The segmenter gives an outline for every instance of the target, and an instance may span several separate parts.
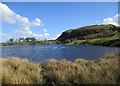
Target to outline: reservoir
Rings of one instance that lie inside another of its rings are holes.
[[[120,48],[112,47],[94,46],[87,46],[73,45],[69,45],[53,44],[40,44],[38,45],[22,45],[6,46],[1,46],[2,51],[1,52],[3,53],[0,53],[0,57],[5,58],[17,57],[25,59],[28,59],[29,61],[36,62],[43,62],[47,61],[51,59],[55,59],[59,60],[66,59],[70,61],[73,61],[80,58],[88,59],[90,60],[97,59],[107,54],[109,54],[118,53],[118,49]]]

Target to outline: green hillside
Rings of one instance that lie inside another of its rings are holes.
[[[115,26],[111,24],[107,24],[109,25],[94,25],[82,27],[75,29],[68,30],[62,33],[63,34],[59,37],[58,37],[56,41],[59,43],[67,44],[71,44],[86,45],[99,45],[108,46],[112,46],[119,47],[120,45],[120,39],[118,37],[120,33],[120,27]]]

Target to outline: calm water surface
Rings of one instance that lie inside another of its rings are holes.
[[[74,59],[82,58],[92,60],[92,59],[96,59],[100,57],[105,55],[106,54],[117,53],[119,48],[112,47],[108,47],[94,46],[86,46],[70,45],[62,45],[54,44],[50,45],[48,44],[45,44],[41,45],[24,45],[20,46],[22,45],[16,46],[4,46],[0,47],[2,48],[2,54],[1,52],[0,57],[4,58],[11,57],[18,57],[28,59],[29,61],[38,62],[43,62],[48,60],[52,58],[54,58],[58,60],[65,59],[72,61],[76,60]]]

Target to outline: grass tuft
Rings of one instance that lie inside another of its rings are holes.
[[[118,54],[114,55],[107,55],[104,57],[96,60],[92,60],[92,61],[82,59],[78,59],[73,62],[65,60],[58,61],[54,59],[49,60],[49,61],[38,64],[36,63],[32,63],[27,60],[14,57],[15,58],[0,59],[0,63],[2,63],[2,65],[0,67],[2,70],[2,78],[0,75],[2,82],[2,84],[53,84],[51,85],[56,86],[59,84],[66,84],[72,86],[76,84],[120,84],[120,78],[119,80],[120,73],[118,70],[118,59],[120,55],[116,55]]]

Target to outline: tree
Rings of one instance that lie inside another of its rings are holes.
[[[36,41],[36,38],[31,38],[32,43],[34,41]]]
[[[30,42],[31,41],[29,37],[25,38],[26,43],[27,42]]]
[[[19,38],[19,42],[24,42],[26,40],[23,38]]]
[[[36,41],[36,38],[30,37],[32,38],[28,37],[24,40],[27,42],[32,42]]]
[[[13,39],[9,39],[10,42],[13,42],[15,40]]]

